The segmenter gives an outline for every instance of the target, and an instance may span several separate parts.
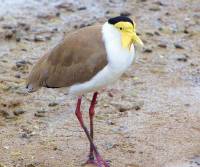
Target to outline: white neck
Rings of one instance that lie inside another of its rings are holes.
[[[107,22],[103,25],[102,32],[103,36],[103,40],[104,40],[107,53],[108,63],[108,64],[113,70],[117,70],[117,72],[122,72],[122,73],[130,66],[134,59],[135,55],[135,53],[134,46],[132,46],[130,50],[127,49],[122,47],[121,40],[121,34],[119,30],[112,25]]]

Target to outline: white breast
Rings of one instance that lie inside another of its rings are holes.
[[[130,50],[123,48],[122,49],[121,40],[121,36],[120,32],[116,28],[111,25],[107,23],[105,23],[103,27],[102,33],[106,48],[108,61],[109,63],[108,65],[114,70],[119,73],[121,72],[123,73],[131,64],[134,58],[135,53],[133,44]]]
[[[79,84],[72,85],[69,90],[70,95],[71,94],[79,95],[92,91],[96,91],[114,82],[119,79],[119,78],[127,69],[130,66],[134,59],[135,55],[134,46],[131,47],[130,51],[127,49],[122,48],[121,41],[121,35],[119,31],[114,27],[111,25],[107,23],[106,22],[103,26],[102,31],[103,39],[105,43],[107,54],[108,64],[100,71],[90,80],[86,82]]]

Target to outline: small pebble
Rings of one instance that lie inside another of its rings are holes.
[[[188,104],[184,104],[184,106],[188,107],[192,106],[191,105],[187,103]]]
[[[124,112],[128,110],[125,108],[121,108],[123,107],[119,108],[119,112]]]
[[[191,63],[190,66],[195,67],[196,66],[197,68],[198,64],[192,63]]]
[[[50,20],[56,17],[56,14],[46,13],[41,13],[37,15],[37,18],[42,19]]]
[[[25,52],[28,50],[24,48],[20,49]]]
[[[88,26],[87,25],[83,23],[84,24],[82,24],[78,27],[81,28]]]
[[[149,8],[150,11],[155,11],[153,12],[160,11],[160,8],[156,6],[154,7]]]
[[[106,11],[105,14],[109,14],[110,12],[111,11]]]
[[[145,34],[149,36],[153,36],[155,35],[151,32],[146,32]]]
[[[6,24],[1,27],[4,29],[13,29],[17,26],[14,25]]]
[[[0,21],[4,21],[4,17],[0,17]]]
[[[183,32],[186,34],[189,34],[189,31],[185,28]]]
[[[49,107],[53,107],[58,105],[58,103],[54,102],[48,104]]]
[[[45,115],[46,111],[44,110],[39,110],[41,111],[37,111],[34,115],[37,117],[45,117]]]
[[[174,44],[175,48],[179,49],[183,49],[185,48],[181,45],[176,43]]]
[[[167,45],[165,44],[158,44],[158,47],[163,48],[167,48]]]
[[[108,92],[108,96],[110,97],[114,97],[113,93],[112,92]]]
[[[121,12],[120,15],[121,16],[126,16],[127,17],[131,15],[131,13],[127,11],[123,11],[125,12]]]
[[[58,32],[58,28],[53,28],[51,32],[52,33]]]
[[[186,62],[187,62],[188,59],[185,57],[181,57],[183,58],[177,58],[177,61]]]
[[[112,149],[114,145],[115,144],[109,143],[105,143],[105,146],[107,150]]]
[[[60,16],[60,12],[58,12],[55,14],[57,18],[58,17]]]
[[[142,108],[139,106],[135,106],[135,110],[140,110]]]
[[[51,40],[51,37],[50,36],[46,36],[45,39],[47,40]]]
[[[16,67],[19,68],[26,65],[28,62],[24,60],[20,60],[16,62]]]
[[[26,139],[30,138],[30,135],[26,133],[22,133],[21,136],[22,138],[26,138]]]
[[[46,116],[42,113],[35,113],[34,115],[37,117],[44,117]]]
[[[46,113],[46,111],[44,110],[40,110],[36,112],[40,113]]]
[[[16,42],[20,42],[21,40],[21,38],[20,37],[16,37]]]
[[[160,33],[156,31],[153,33],[158,36],[160,36]]]
[[[27,164],[29,165],[25,165],[25,167],[36,167],[36,166],[32,164]]]
[[[14,35],[13,32],[9,31],[10,32],[6,32],[5,37],[5,39],[11,39],[13,36]]]
[[[18,25],[19,28],[23,28],[25,31],[29,31],[30,29],[30,25],[28,25],[28,24],[23,22],[19,22]]]
[[[152,49],[147,48],[142,51],[145,53],[152,53],[153,52]]]
[[[67,3],[63,2],[65,3],[60,3],[60,4],[56,6],[56,8],[61,9],[63,9],[69,12],[74,12],[74,6],[73,8],[72,4]]]
[[[86,10],[87,9],[84,5],[83,7],[79,7],[78,9],[79,11],[82,10]]]
[[[17,74],[16,73],[15,78],[21,78],[21,75],[19,74]]]
[[[165,13],[166,16],[170,16],[171,14],[168,12]]]
[[[16,115],[17,116],[25,113],[25,111],[23,110],[17,110],[13,112],[15,116]]]
[[[0,114],[4,116],[5,117],[9,116],[10,115],[9,112],[3,109],[0,109]]]
[[[197,162],[196,160],[195,164],[198,164],[196,165],[200,166],[200,162]]]
[[[78,25],[75,25],[73,26],[75,30],[76,29],[78,28]]]
[[[153,4],[155,4],[161,6],[167,6],[160,1],[158,1]]]
[[[35,36],[34,39],[35,42],[42,42],[46,41],[45,37],[41,36]]]
[[[110,120],[108,120],[107,123],[109,125],[115,125],[115,123]]]

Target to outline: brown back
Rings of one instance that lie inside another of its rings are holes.
[[[102,38],[101,30],[102,26],[90,26],[68,34],[64,40],[59,44],[50,52],[42,57],[38,62],[33,68],[28,78],[27,83],[32,85],[33,89],[36,90],[41,86],[52,87],[67,87],[77,83],[81,83],[89,80],[99,71],[107,64],[106,52]]]

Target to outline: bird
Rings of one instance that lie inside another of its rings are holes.
[[[75,114],[79,122],[89,141],[90,146],[87,164],[92,164],[99,167],[110,167],[109,162],[105,161],[100,154],[93,140],[94,136],[93,129],[93,120],[95,113],[95,107],[100,90],[105,89],[105,87],[116,82],[129,67],[133,62],[135,58],[135,46],[138,45],[142,47],[144,44],[136,32],[136,24],[131,18],[124,16],[117,16],[108,19],[103,25],[94,25],[82,28],[68,33],[61,42],[57,44],[54,48],[46,52],[33,67],[27,78],[26,87],[28,92],[34,92],[38,90],[42,87],[51,88],[59,88],[64,87],[68,88],[67,93],[69,95],[77,96],[77,103],[75,109]],[[83,95],[90,92],[94,92],[89,109],[89,117],[90,125],[89,123],[90,131],[85,125],[81,108],[81,103]]]

